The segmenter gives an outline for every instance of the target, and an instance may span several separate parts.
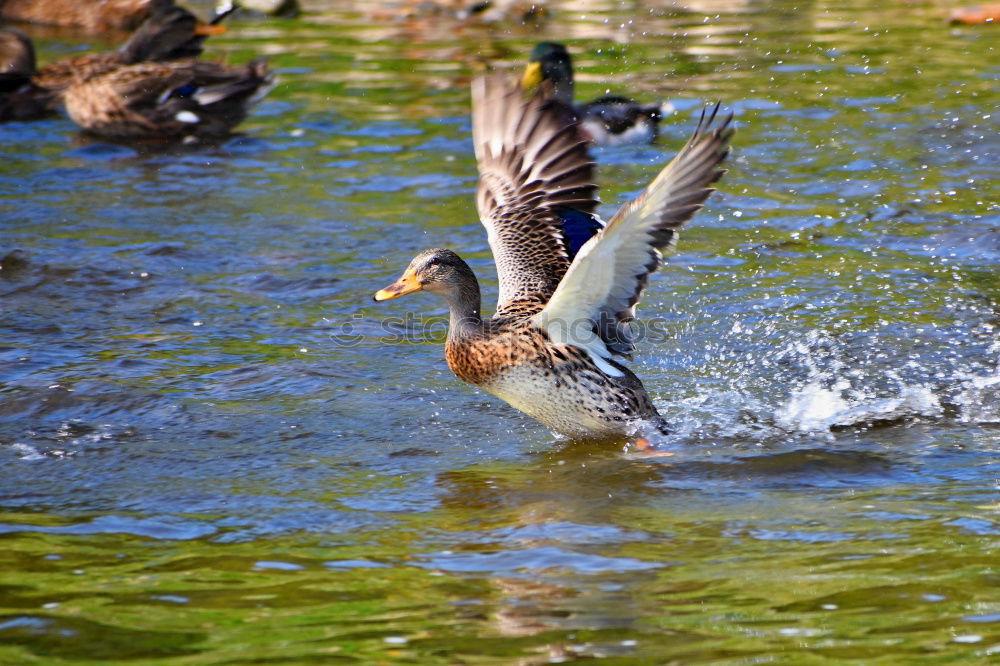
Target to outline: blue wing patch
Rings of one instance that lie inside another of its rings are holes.
[[[189,97],[196,92],[198,88],[195,84],[190,83],[174,89],[172,92],[172,96],[183,98]]]
[[[559,208],[555,210],[562,221],[565,243],[571,260],[588,240],[603,228],[603,225],[597,216],[571,208]]]

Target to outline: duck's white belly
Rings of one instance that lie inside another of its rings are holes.
[[[619,134],[615,134],[609,131],[601,121],[587,118],[581,121],[580,125],[582,134],[590,137],[595,145],[612,147],[626,144],[639,143],[648,144],[653,142],[657,135],[657,128],[654,122],[645,117],[639,117],[634,125]]]
[[[589,378],[570,381],[538,366],[521,365],[509,368],[491,378],[490,382],[479,386],[483,389],[554,430],[571,437],[588,438],[628,435],[630,422],[621,418],[613,404],[608,404],[602,400],[602,387]]]

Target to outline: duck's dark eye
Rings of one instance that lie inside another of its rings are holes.
[[[440,265],[442,263],[440,259],[438,258],[433,258],[427,262],[426,266],[429,267]]]

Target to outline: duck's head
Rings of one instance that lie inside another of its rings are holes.
[[[522,79],[522,87],[526,90],[532,90],[546,80],[552,83],[554,89],[553,93],[555,98],[566,103],[571,103],[573,95],[573,72],[571,56],[563,45],[552,42],[543,42],[536,45],[532,51],[529,63],[526,67]]]
[[[25,84],[35,72],[35,52],[31,40],[23,33],[15,29],[7,28],[0,30],[0,80],[14,82],[23,79]]]
[[[448,249],[435,248],[423,251],[413,259],[401,277],[391,285],[375,293],[373,299],[378,302],[393,299],[417,291],[426,291],[437,294],[450,301],[474,288],[478,298],[478,287],[474,274],[468,264],[454,252]]]

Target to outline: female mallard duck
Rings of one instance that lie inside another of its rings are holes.
[[[136,64],[96,76],[78,77],[64,92],[65,107],[70,118],[82,128],[94,134],[113,139],[196,140],[223,137],[245,118],[248,109],[270,90],[274,79],[265,61],[257,59],[240,68],[197,60],[158,63],[154,62]]]
[[[218,31],[220,22],[233,11],[232,6],[220,12],[207,24],[200,22],[189,10],[170,4],[157,8],[117,51],[88,54],[64,59],[41,68],[33,77],[33,84],[52,93],[50,106],[54,109],[59,106],[63,94],[71,83],[104,75],[124,67],[146,62],[165,62],[197,57],[201,54],[206,37]]]
[[[0,121],[37,119],[55,111],[63,104],[63,95],[71,83],[92,79],[134,64],[150,61],[170,61],[195,57],[200,54],[206,36],[215,32],[218,22],[231,12],[232,8],[219,12],[210,24],[200,23],[193,14],[182,8],[170,5],[155,12],[118,51],[83,55],[64,59],[37,70],[34,47],[30,39],[18,30],[7,28],[0,29]]]
[[[593,214],[597,204],[592,160],[574,122],[569,124],[544,87],[528,97],[503,75],[489,75],[473,82],[473,138],[480,176],[476,202],[497,266],[500,291],[495,316],[484,319],[480,312],[480,289],[471,268],[450,249],[429,249],[416,256],[398,281],[373,295],[380,302],[423,289],[445,298],[451,311],[446,350],[447,364],[458,377],[478,386],[562,434],[582,438],[639,435],[666,427],[639,379],[612,356],[630,357],[635,347],[628,325],[649,274],[661,264],[661,250],[674,246],[680,228],[700,208],[723,173],[719,166],[727,155],[731,116],[716,124],[717,107],[702,118],[688,142],[639,197],[622,207],[606,226]]]
[[[652,143],[657,137],[659,124],[663,115],[663,107],[657,104],[642,105],[628,98],[610,94],[585,104],[574,104],[574,78],[571,56],[563,45],[551,42],[545,42],[535,45],[522,79],[522,85],[527,89],[532,89],[544,80],[551,81],[554,98],[566,106],[579,121],[580,131],[588,141],[597,145],[619,145],[627,143]]]
[[[47,66],[36,72],[33,48],[29,39],[15,30],[0,30],[0,73],[8,73],[9,92],[3,92],[6,83],[0,82],[0,119],[31,119],[64,105],[71,119],[88,131],[111,138],[187,139],[224,136],[245,117],[248,108],[268,90],[273,78],[263,61],[255,61],[241,68],[196,60],[207,34],[212,34],[187,10],[171,5],[155,12],[118,51],[73,57]],[[214,26],[232,10],[231,6],[219,12],[209,26]]]

